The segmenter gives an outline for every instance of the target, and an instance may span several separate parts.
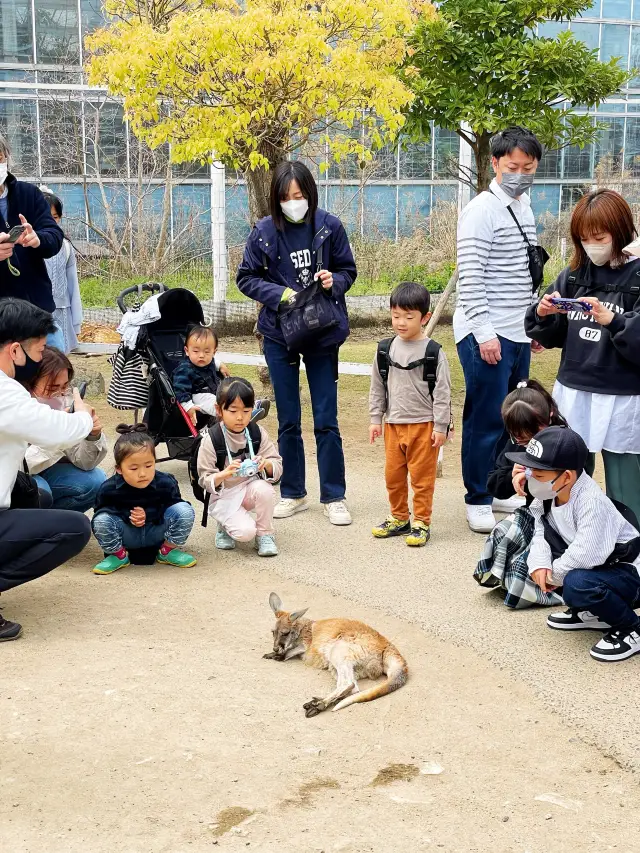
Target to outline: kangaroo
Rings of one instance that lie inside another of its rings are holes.
[[[407,663],[396,647],[374,629],[359,621],[338,618],[315,621],[302,618],[309,608],[289,613],[282,609],[282,602],[276,593],[271,593],[269,603],[277,619],[273,632],[273,652],[263,655],[265,659],[287,661],[300,656],[307,665],[320,669],[330,669],[336,676],[336,689],[323,698],[315,697],[303,705],[306,717],[312,717],[330,708],[336,711],[355,703],[371,701],[399,689],[406,683],[408,676]],[[378,679],[383,673],[388,677],[385,681],[360,693],[356,678]]]

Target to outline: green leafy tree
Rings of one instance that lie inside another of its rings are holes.
[[[438,16],[420,19],[410,41],[410,55],[401,73],[402,78],[416,96],[408,108],[406,131],[414,141],[428,137],[432,120],[437,126],[455,131],[472,147],[476,168],[462,177],[478,191],[486,189],[490,181],[490,139],[492,134],[510,125],[520,124],[535,132],[547,147],[560,148],[569,145],[584,146],[595,139],[600,129],[588,115],[577,115],[574,111],[577,106],[592,108],[618,91],[631,76],[619,66],[617,57],[601,63],[596,53],[567,31],[554,38],[544,38],[535,34],[537,23],[571,19],[591,6],[591,0],[443,0],[438,7]]]

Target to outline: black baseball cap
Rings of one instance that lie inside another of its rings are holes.
[[[589,452],[587,446],[581,436],[570,428],[559,426],[551,426],[542,430],[530,440],[525,451],[507,453],[506,458],[515,463],[532,469],[582,472],[585,467]]]

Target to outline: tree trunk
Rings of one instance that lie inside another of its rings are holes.
[[[272,170],[261,167],[252,170],[248,170],[244,173],[247,186],[250,221],[252,227],[258,220],[269,215],[270,211],[269,199]]]
[[[476,145],[474,149],[474,154],[476,163],[477,179],[477,189],[478,193],[488,189],[491,179],[491,169],[490,134],[483,133],[476,136]]]

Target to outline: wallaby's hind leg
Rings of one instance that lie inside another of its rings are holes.
[[[338,702],[345,698],[358,689],[355,679],[353,665],[351,661],[342,661],[337,668],[337,684],[335,690],[329,694],[324,698],[315,697],[310,701],[303,705],[306,717],[311,717],[315,716],[331,707]]]

